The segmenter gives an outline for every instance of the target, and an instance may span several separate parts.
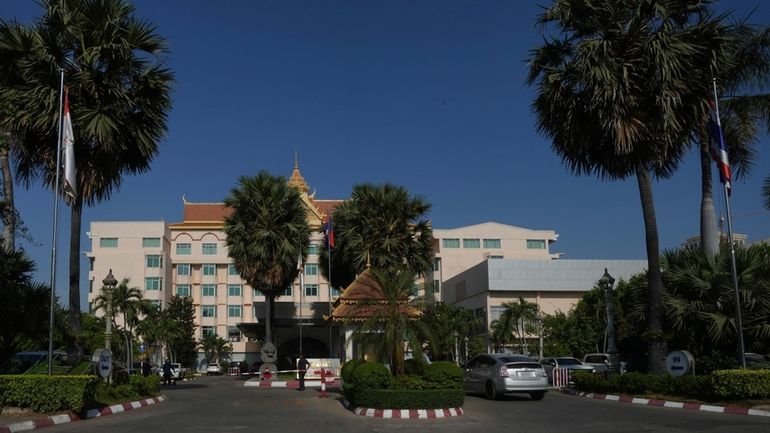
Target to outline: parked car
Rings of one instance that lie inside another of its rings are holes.
[[[206,369],[206,373],[208,376],[215,375],[220,375],[222,374],[222,370],[221,366],[217,363],[209,363]]]
[[[555,357],[551,358],[545,358],[540,361],[540,363],[543,367],[547,375],[549,383],[553,384],[553,369],[564,369],[572,371],[587,371],[594,372],[594,367],[584,364],[579,360],[573,357]]]
[[[609,354],[605,353],[593,353],[585,355],[582,362],[586,365],[592,366],[595,373],[601,373],[605,374],[609,372]],[[626,362],[619,361],[618,367],[621,374],[624,374],[626,371]]]
[[[485,354],[474,357],[463,366],[464,372],[464,390],[469,393],[482,393],[489,399],[498,399],[508,393],[528,393],[535,400],[542,400],[548,389],[548,380],[542,366],[536,360],[520,355],[492,354]]]

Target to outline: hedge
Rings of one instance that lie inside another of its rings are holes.
[[[463,390],[459,389],[415,390],[370,389],[362,389],[355,393],[355,406],[379,409],[435,409],[459,407],[463,405],[465,394]]]
[[[712,373],[712,385],[714,394],[718,397],[729,399],[765,399],[770,398],[770,370],[723,370]]]
[[[62,410],[71,410],[75,412],[81,412],[93,402],[96,384],[100,380],[94,376],[59,376],[37,375],[0,375],[0,406],[28,407],[37,412],[50,412]]]
[[[438,388],[449,389],[463,389],[463,373],[462,369],[452,362],[446,361],[436,361],[425,367],[422,376],[426,381],[436,384]]]
[[[354,386],[359,389],[384,389],[388,387],[392,378],[390,371],[381,363],[365,363],[360,365],[352,372],[351,381]]]
[[[341,368],[340,375],[342,381],[349,384],[352,380],[352,374],[355,369],[366,362],[365,360],[357,360],[353,359],[344,363]]]

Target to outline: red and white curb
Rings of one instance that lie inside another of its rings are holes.
[[[718,406],[695,403],[691,403],[642,398],[623,395],[612,395],[597,393],[573,392],[573,394],[581,397],[612,401],[617,401],[627,403],[660,407],[694,410],[716,413],[725,413],[743,415],[748,415],[770,417],[770,412],[766,411],[730,405],[726,406]]]
[[[371,417],[393,419],[434,419],[454,417],[462,415],[463,411],[461,407],[454,408],[432,409],[378,409],[358,407],[352,410],[356,415]],[[346,408],[350,409],[350,404],[346,399],[343,403]]]
[[[295,380],[287,381],[269,381],[254,379],[252,379],[245,382],[244,386],[264,388],[284,388],[299,389],[299,381]],[[321,381],[305,381],[305,388],[320,388],[321,384]],[[336,380],[332,381],[328,381],[326,384],[327,387],[332,387],[339,388],[340,384],[340,380]]]
[[[12,433],[29,430],[81,420],[79,416],[72,414],[61,414],[44,418],[16,423],[3,426],[0,426],[0,433]],[[88,410],[83,419],[87,419],[124,412],[130,410],[136,409],[161,402],[165,400],[165,396],[161,396],[132,402],[95,409]]]

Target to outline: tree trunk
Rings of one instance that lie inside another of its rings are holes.
[[[636,172],[644,220],[648,265],[648,292],[647,329],[646,334],[648,350],[647,361],[648,372],[655,374],[665,374],[666,343],[662,334],[663,292],[659,248],[659,242],[655,211],[651,181],[648,172],[643,168],[638,168]]]
[[[272,300],[274,296],[273,292],[269,291],[265,293],[265,295],[267,300],[265,304],[266,309],[265,313],[265,342],[272,342],[271,316],[272,316],[271,312],[271,308]]]
[[[702,128],[699,135],[700,143],[701,183],[700,233],[701,247],[705,252],[715,255],[719,253],[719,243],[716,218],[713,200],[712,187],[711,157],[709,148],[707,132]]]
[[[0,201],[0,217],[3,223],[2,242],[4,248],[8,251],[14,251],[15,247],[16,211],[14,203],[13,186],[13,182],[9,159],[9,154],[10,142],[0,143],[0,171],[2,171],[3,187],[3,195]]]
[[[70,325],[74,334],[78,335],[80,328],[80,287],[79,283],[80,277],[80,246],[82,211],[82,199],[78,197],[71,202],[70,246],[69,257],[69,319]],[[77,355],[82,355],[82,346],[76,337],[74,349]]]

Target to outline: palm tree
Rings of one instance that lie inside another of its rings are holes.
[[[716,71],[702,71],[709,74],[700,78],[707,82],[713,78],[717,79],[719,94],[720,115],[734,180],[747,176],[756,155],[754,147],[762,123],[767,127],[770,116],[770,93],[757,93],[767,88],[767,83],[770,78],[770,29],[753,27],[740,22],[727,28],[730,44]],[[706,112],[696,135],[697,136],[701,167],[701,244],[704,250],[714,254],[719,253],[719,247],[712,191],[712,165],[710,153],[709,137],[706,126],[708,118]],[[713,97],[710,93],[707,98]]]
[[[642,206],[647,251],[649,301],[647,320],[648,354],[647,365],[651,372],[663,374],[666,346],[662,330],[663,299],[659,260],[659,242],[650,177],[666,178],[675,171],[690,141],[690,134],[701,121],[709,84],[690,80],[692,71],[708,70],[724,48],[719,42],[721,27],[719,21],[710,17],[706,6],[673,0],[626,1],[604,0],[555,0],[537,20],[543,26],[553,25],[563,35],[546,41],[531,53],[528,83],[537,86],[537,94],[533,105],[539,131],[551,140],[553,149],[575,175],[592,174],[602,179],[619,180],[636,177]]]
[[[231,190],[230,194],[225,200],[225,205],[233,211],[226,219],[224,228],[227,238],[228,254],[243,279],[253,288],[262,291],[266,297],[266,341],[272,343],[272,316],[275,297],[293,282],[298,274],[298,258],[306,259],[310,241],[310,231],[306,218],[306,209],[297,190],[289,186],[284,178],[272,176],[266,171],[261,171],[256,177],[241,176],[238,181],[238,187]]]
[[[426,217],[432,206],[421,196],[411,196],[405,188],[388,183],[380,185],[362,184],[354,186],[351,199],[343,203],[336,208],[333,215],[333,226],[335,237],[335,246],[332,252],[332,285],[339,287],[346,287],[354,280],[356,275],[364,271],[369,263],[374,268],[388,272],[397,273],[405,266],[416,275],[423,275],[433,268],[432,229]],[[328,280],[328,247],[324,243],[319,260],[322,275]]]
[[[170,313],[168,309],[162,310],[153,306],[146,312],[146,316],[139,323],[136,328],[137,333],[143,337],[143,341],[147,344],[149,348],[159,347],[161,352],[157,355],[163,358],[174,360],[175,356],[170,343],[175,339],[180,337],[183,333],[183,331],[176,319]],[[158,358],[158,362],[163,361]]]
[[[415,311],[407,307],[410,301],[415,274],[409,269],[403,269],[394,273],[392,269],[387,272],[371,268],[366,272],[370,272],[382,289],[383,295],[383,302],[373,311],[373,315],[362,324],[351,336],[351,340],[360,346],[363,351],[371,356],[376,360],[388,362],[394,375],[404,375],[404,343],[407,342],[413,348],[420,348],[420,343],[419,339],[420,327],[419,323],[411,313]]]
[[[420,319],[420,339],[430,343],[432,360],[452,360],[456,362],[466,359],[467,355],[464,351],[464,340],[476,334],[482,329],[481,322],[472,310],[443,302],[426,303],[422,308],[423,313]]]
[[[537,318],[539,311],[539,307],[536,303],[532,303],[521,298],[518,301],[503,303],[503,311],[499,319],[501,332],[505,332],[519,342],[523,354],[528,355],[527,335],[533,331],[533,325]]]
[[[204,351],[205,356],[207,363],[218,362],[220,363],[226,359],[229,359],[229,354],[233,351],[232,344],[223,338],[215,334],[206,334],[199,344],[200,349]]]
[[[77,194],[68,201],[71,207],[69,302],[70,323],[76,332],[79,327],[80,297],[80,240],[83,204],[90,206],[108,199],[120,185],[124,175],[146,172],[158,150],[159,142],[166,132],[167,114],[171,108],[170,89],[174,75],[163,66],[167,43],[156,32],[153,24],[136,16],[132,5],[126,0],[64,0],[44,2],[45,14],[14,40],[15,80],[12,85],[0,86],[0,99],[9,104],[8,117],[1,119],[2,127],[17,137],[17,145],[11,148],[17,162],[17,175],[28,187],[34,179],[41,179],[47,187],[54,188],[57,169],[56,141],[59,110],[59,68],[63,69],[69,95],[75,141]]]

